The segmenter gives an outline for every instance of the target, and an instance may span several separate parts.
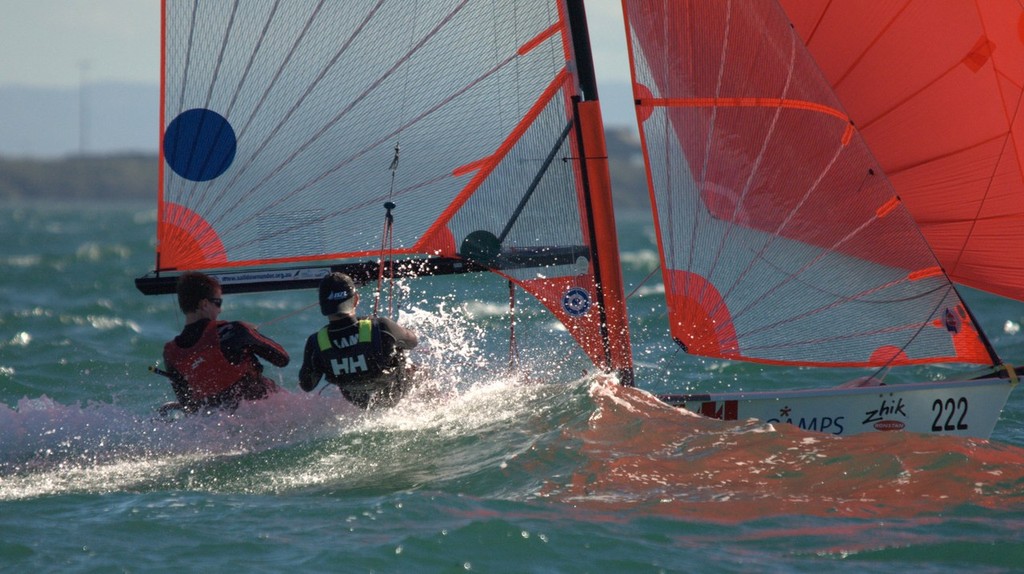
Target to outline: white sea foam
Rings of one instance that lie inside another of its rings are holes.
[[[395,409],[365,412],[344,400],[335,387],[325,386],[313,393],[283,391],[261,401],[243,403],[233,414],[223,412],[165,419],[151,412],[139,413],[112,403],[61,404],[45,396],[21,399],[15,407],[0,406],[0,500],[13,500],[56,493],[109,491],[139,488],[142,484],[169,481],[188,488],[263,491],[336,484],[341,478],[372,483],[382,463],[406,468],[408,456],[396,451],[388,463],[388,452],[414,448],[420,437],[457,441],[530,411],[527,406],[540,386],[509,372],[505,359],[492,359],[480,345],[484,337],[462,308],[441,306],[436,310],[414,308],[401,314],[400,320],[430,341],[411,355],[419,366],[417,387]],[[288,465],[284,472],[275,467],[230,476],[230,487],[216,473],[194,477],[185,469],[219,464],[240,456],[258,456],[271,452],[292,453],[306,449],[314,444],[313,457]],[[369,452],[359,445],[364,441],[373,442]]]

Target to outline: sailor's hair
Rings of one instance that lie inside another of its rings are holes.
[[[183,273],[176,281],[176,290],[179,307],[184,314],[198,309],[202,301],[213,297],[220,285],[217,279],[200,272],[192,271]]]

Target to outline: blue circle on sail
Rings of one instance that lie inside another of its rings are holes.
[[[228,120],[216,112],[208,109],[197,108],[188,110],[180,114],[171,121],[164,134],[163,147],[165,161],[176,174],[191,181],[206,181],[216,178],[225,172],[234,160],[237,142],[235,132]]]
[[[589,310],[591,303],[589,293],[585,290],[578,287],[571,288],[563,295],[562,302],[564,310],[571,316],[576,317],[583,315]]]

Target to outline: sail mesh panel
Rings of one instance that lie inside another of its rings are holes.
[[[192,241],[174,242],[180,237],[215,237],[222,245],[229,266],[284,262],[316,255],[326,260],[365,255],[379,249],[386,200],[395,202],[394,240],[397,252],[414,252],[424,245],[454,244],[425,236],[429,232],[444,236],[450,207],[482,171],[467,166],[480,165],[492,170],[510,136],[566,66],[567,55],[558,3],[538,0],[509,3],[472,0],[424,2],[388,1],[319,2],[314,0],[225,2],[166,1],[165,5],[164,136],[160,260],[162,268],[211,267],[224,262],[204,259]],[[473,198],[478,214],[513,202],[537,172],[534,149],[552,145],[568,119],[562,106],[517,145],[513,164],[494,169],[500,180],[479,186],[489,197]],[[551,203],[550,193],[542,191],[522,216],[536,229],[527,238],[519,225],[509,240],[516,244],[552,245],[570,238],[555,234],[555,225],[538,225],[537,214],[566,217],[573,213]],[[170,220],[177,205],[199,216],[194,221]],[[315,214],[318,220],[302,226],[293,214]],[[389,171],[397,145],[400,149],[397,171]],[[564,175],[560,184],[546,178],[543,188],[567,184]]]

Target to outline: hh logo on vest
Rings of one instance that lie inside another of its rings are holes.
[[[346,374],[353,374],[361,372],[368,372],[368,368],[365,355],[361,354],[355,357],[343,357],[340,359],[332,359],[331,362],[333,371],[335,375]]]
[[[347,337],[340,337],[332,342],[329,337],[327,327],[322,328],[317,334],[318,342],[321,351],[325,351],[334,346],[340,349],[348,348],[360,343],[368,343],[372,341],[372,324],[370,320],[358,320],[358,334]],[[370,371],[365,354],[359,354],[352,357],[331,358],[332,373],[336,376],[343,374],[351,375]]]

